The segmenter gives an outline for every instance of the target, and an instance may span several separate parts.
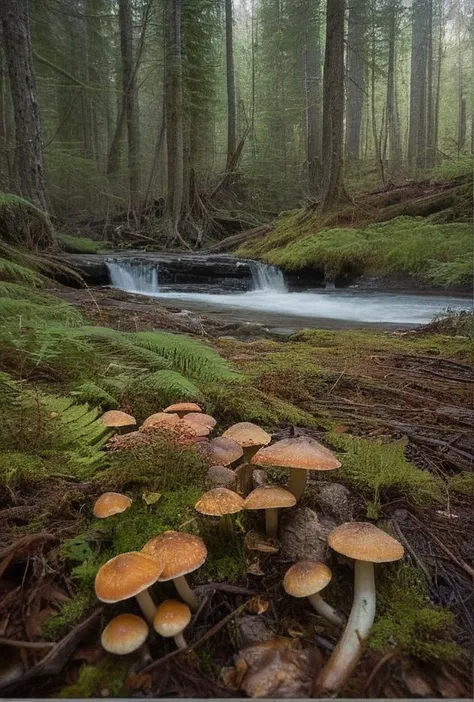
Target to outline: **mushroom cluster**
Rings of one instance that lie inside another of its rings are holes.
[[[235,515],[243,511],[264,510],[266,537],[252,530],[247,532],[244,541],[246,548],[273,554],[278,552],[278,510],[293,508],[303,495],[309,471],[332,471],[342,465],[330,450],[311,437],[303,436],[271,442],[272,436],[251,422],[241,422],[230,427],[219,437],[207,438],[216,426],[216,420],[194,403],[177,403],[147,418],[138,432],[158,427],[164,430],[184,426],[191,431],[196,447],[209,464],[208,484],[211,488],[198,499],[194,507],[202,516],[218,519],[218,530],[224,537],[235,536]],[[175,531],[166,531],[151,538],[140,551],[121,554],[109,560],[97,573],[95,584],[97,597],[104,602],[115,603],[135,597],[148,623],[133,614],[122,614],[112,619],[103,631],[102,644],[106,650],[120,655],[136,650],[145,643],[150,624],[161,637],[173,637],[178,648],[187,648],[183,633],[198,608],[197,599],[185,577],[202,566],[207,556],[206,546],[198,535]],[[394,561],[403,557],[404,547],[390,535],[368,522],[349,522],[336,527],[327,537],[329,548],[354,561],[354,597],[350,614],[339,642],[316,680],[316,694],[334,696],[339,692],[357,664],[375,617],[376,597],[374,579],[374,564]],[[332,580],[332,570],[323,562],[303,560],[292,564],[283,577],[283,588],[290,597],[307,599],[315,611],[334,626],[343,627],[346,620],[319,594]],[[96,518],[107,518],[125,511],[133,504],[128,496],[110,492],[101,496],[93,506]],[[289,480],[286,487],[271,483],[253,489],[253,471],[255,467],[289,469]],[[174,599],[155,604],[150,589],[156,582],[172,581],[182,602]],[[130,427],[136,422],[132,417],[115,412],[104,415],[103,422],[110,427]]]

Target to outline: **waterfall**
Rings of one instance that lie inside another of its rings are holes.
[[[115,287],[130,293],[155,294],[159,292],[158,276],[158,272],[157,268],[145,263],[135,265],[125,261],[121,262],[115,261],[106,261],[106,264],[112,285]]]
[[[257,291],[261,291],[277,293],[287,293],[287,288],[283,274],[277,267],[259,262],[253,261],[249,261],[248,263],[251,273],[253,285],[253,289]]]

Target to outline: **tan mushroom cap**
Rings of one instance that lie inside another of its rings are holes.
[[[332,577],[332,573],[329,567],[319,561],[302,560],[291,566],[285,574],[283,581],[283,586],[286,592],[290,595],[297,598],[303,598],[319,592],[327,586]]]
[[[112,410],[103,414],[99,419],[100,422],[106,426],[115,428],[131,426],[136,426],[136,421],[134,417],[124,412],[117,410]]]
[[[149,587],[157,581],[163,569],[163,565],[159,563],[154,559],[140,552],[128,552],[117,556],[111,559],[100,568],[95,579],[95,591],[99,600],[108,603],[113,603],[133,597]]]
[[[328,544],[335,551],[352,559],[376,563],[391,562],[401,559],[404,554],[404,548],[397,540],[369,522],[349,522],[336,527],[328,536]]]
[[[205,424],[197,422],[194,420],[186,420],[187,415],[180,421],[180,425],[187,428],[192,430],[196,437],[205,437],[209,435],[211,428]]]
[[[104,629],[101,636],[101,643],[104,649],[110,653],[121,655],[126,655],[136,650],[145,642],[149,631],[148,626],[142,618],[133,614],[120,614],[111,620]]]
[[[332,470],[340,467],[342,465],[333,453],[314,439],[306,436],[296,438],[284,439],[264,448],[260,449],[251,460],[251,464],[262,466],[275,466],[285,468],[295,468],[305,470]]]
[[[234,492],[225,488],[215,488],[203,494],[195,505],[195,509],[202,514],[209,516],[223,516],[227,514],[237,513],[244,509],[244,500],[241,496]]]
[[[192,412],[201,413],[202,411],[201,407],[198,404],[190,402],[188,403],[185,402],[173,404],[169,406],[162,411],[165,413],[188,413]]]
[[[191,612],[189,607],[185,604],[176,600],[166,600],[159,605],[155,614],[153,621],[153,625],[158,634],[164,637],[173,637],[178,635],[184,630],[191,620]]]
[[[227,437],[217,437],[210,441],[207,447],[211,459],[214,465],[222,465],[227,466],[229,465],[243,456],[243,449],[237,442]]]
[[[158,580],[162,582],[185,575],[201,567],[207,558],[207,549],[202,539],[196,535],[170,530],[152,538],[147,542],[142,550],[143,553],[159,562],[163,568]]]
[[[93,508],[93,513],[96,518],[106,518],[113,515],[121,513],[128,509],[132,505],[132,500],[128,497],[122,494],[114,492],[106,492],[97,499]]]
[[[240,446],[245,448],[259,446],[265,446],[270,443],[272,436],[258,426],[250,422],[240,422],[232,426],[225,431],[222,436],[231,439],[239,444]]]
[[[192,422],[206,426],[210,429],[212,429],[216,426],[217,422],[212,416],[204,413],[191,412],[184,415],[183,421],[188,422]]]
[[[296,498],[292,493],[280,486],[276,485],[266,485],[255,489],[246,497],[244,504],[244,509],[251,510],[291,507],[296,504]]]
[[[140,428],[140,430],[148,428],[153,426],[174,427],[179,423],[180,419],[177,414],[167,414],[163,412],[159,412],[151,415],[146,419],[144,421]]]

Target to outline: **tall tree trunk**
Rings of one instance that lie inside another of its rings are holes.
[[[376,114],[376,81],[375,77],[377,53],[376,40],[376,28],[375,5],[375,0],[372,0],[371,5],[371,60],[370,64],[371,72],[371,115],[372,133],[376,160],[379,167],[382,183],[385,184],[385,180],[384,165],[382,160],[381,147],[381,140],[378,133]]]
[[[323,85],[323,179],[324,187],[322,203],[322,210],[326,211],[335,207],[345,194],[343,178],[343,147],[344,125],[344,22],[345,0],[328,0],[327,5],[326,40]]]
[[[179,238],[178,227],[182,216],[183,194],[183,109],[181,20],[182,0],[166,0],[165,33],[166,52],[165,73],[165,99],[167,154],[168,173],[167,206],[168,234],[173,238]]]
[[[7,113],[6,96],[6,76],[5,63],[2,48],[0,47],[0,189],[7,191],[10,189],[11,177],[11,165],[8,144]],[[2,39],[1,27],[0,23],[0,40]]]
[[[310,7],[304,46],[304,63],[306,106],[306,154],[308,193],[313,197],[319,195],[321,187],[321,101],[322,63],[320,35],[321,31],[320,2],[311,3]]]
[[[400,167],[402,158],[398,106],[396,86],[397,62],[396,41],[398,26],[398,16],[400,7],[397,0],[390,0],[388,20],[388,64],[387,83],[386,106],[386,137],[388,141],[390,162],[393,170],[397,172]]]
[[[433,40],[433,0],[429,0],[428,35],[427,70],[427,106],[426,110],[427,116],[426,139],[426,147],[425,168],[432,168],[434,164],[434,136],[435,122],[434,111],[435,107],[434,92],[434,63]]]
[[[235,81],[233,47],[233,15],[232,0],[225,0],[226,49],[226,66],[227,88],[227,171],[231,166],[232,158],[235,152],[237,143],[237,123],[236,102]]]
[[[137,207],[140,188],[139,140],[138,91],[133,56],[133,17],[131,0],[119,0],[119,10],[120,42],[122,62],[122,75],[125,115],[127,130],[128,152],[128,164],[130,199],[132,208]]]
[[[347,46],[346,115],[346,142],[345,147],[346,155],[359,160],[361,148],[360,144],[365,90],[365,68],[364,57],[367,28],[367,0],[351,0],[349,8]]]
[[[411,73],[409,119],[408,162],[411,168],[424,168],[426,161],[427,131],[427,72],[429,32],[430,0],[414,0],[413,11],[412,36]]]
[[[6,2],[0,2],[0,15],[2,23],[4,46],[14,113],[15,131],[14,181],[16,192],[29,199],[45,210],[47,209],[42,146],[42,139],[37,94],[36,80],[33,63],[29,24],[27,0],[10,0]]]
[[[461,2],[458,0],[456,3],[456,28],[458,55],[457,67],[458,69],[458,114],[457,137],[457,150],[459,155],[463,151],[465,143],[466,133],[466,102],[464,94],[463,65],[463,55],[461,37],[461,24],[462,20],[461,15]]]

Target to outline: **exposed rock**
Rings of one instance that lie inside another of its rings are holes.
[[[354,502],[350,491],[342,484],[330,482],[319,482],[314,485],[313,489],[316,494],[317,505],[325,515],[329,515],[341,523],[347,522],[353,520],[353,512]]]
[[[228,490],[236,491],[237,487],[237,476],[234,471],[223,466],[213,466],[208,471],[206,480],[206,484],[209,489],[220,487],[230,489]]]
[[[242,645],[245,646],[258,643],[272,639],[274,635],[266,621],[261,616],[255,615],[243,615],[237,619],[237,624],[242,641]]]
[[[306,507],[300,507],[290,512],[282,519],[281,536],[281,557],[290,561],[305,560],[314,560],[326,562],[328,557],[327,534],[338,525],[330,519],[319,519],[314,511]]]
[[[254,469],[252,477],[253,489],[264,486],[264,485],[268,484],[268,480],[266,471],[262,469]]]

